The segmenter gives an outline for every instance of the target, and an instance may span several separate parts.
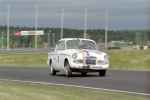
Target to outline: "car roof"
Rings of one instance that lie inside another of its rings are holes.
[[[65,38],[61,39],[58,41],[66,40],[64,41],[73,40],[85,40],[94,41],[94,40],[82,38]]]

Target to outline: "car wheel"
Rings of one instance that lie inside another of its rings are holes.
[[[82,77],[83,76],[86,76],[87,72],[81,72]]]
[[[70,77],[72,74],[72,72],[68,61],[66,61],[65,66],[66,77]]]
[[[56,72],[53,68],[52,64],[51,62],[49,66],[50,68],[50,74],[52,75],[56,75]]]
[[[100,70],[99,72],[99,76],[105,76],[106,72],[106,70]]]

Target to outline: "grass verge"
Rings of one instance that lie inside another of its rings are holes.
[[[124,51],[117,50],[115,51],[106,51],[106,53],[108,53],[110,57],[110,68],[121,69],[149,69],[150,67],[150,50],[140,50]]]
[[[150,67],[150,50],[138,50],[126,51],[116,50],[112,51],[110,50],[106,50],[102,52],[104,52],[108,53],[110,57],[110,68],[119,69],[149,69]],[[0,66],[6,67],[4,66],[15,67],[47,67],[47,65],[46,63],[48,54],[46,53],[38,53],[34,54],[4,54],[0,55]]]
[[[13,82],[4,81],[0,81],[0,96],[1,100],[149,100],[149,97],[145,96],[129,94],[120,93],[104,91],[88,89],[77,88],[71,87],[62,86],[50,85],[32,84],[31,83]]]
[[[37,53],[33,54],[35,53],[31,54],[19,54],[15,53],[17,54],[4,54],[0,55],[0,66],[7,67],[7,66],[10,67],[47,67],[46,63],[47,59],[47,55],[49,54],[45,53]]]

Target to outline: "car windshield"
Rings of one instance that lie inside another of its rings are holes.
[[[83,40],[68,40],[66,44],[67,44],[67,49],[86,49],[93,50],[97,50],[95,43],[93,41]]]

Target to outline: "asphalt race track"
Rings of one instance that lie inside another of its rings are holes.
[[[148,92],[150,88],[149,85],[149,72],[147,71],[133,71],[115,70],[107,70],[107,73],[105,77],[100,77],[98,73],[88,73],[87,76],[81,76],[81,74],[79,73],[73,73],[72,77],[68,78],[65,76],[65,72],[60,72],[55,76],[53,76],[49,75],[49,68],[25,68],[7,67],[0,67],[0,80],[4,79],[13,80],[30,81],[39,82],[52,83],[61,84],[72,85],[89,87],[98,88],[108,89],[115,90],[125,91],[141,93],[145,94],[149,94]]]

